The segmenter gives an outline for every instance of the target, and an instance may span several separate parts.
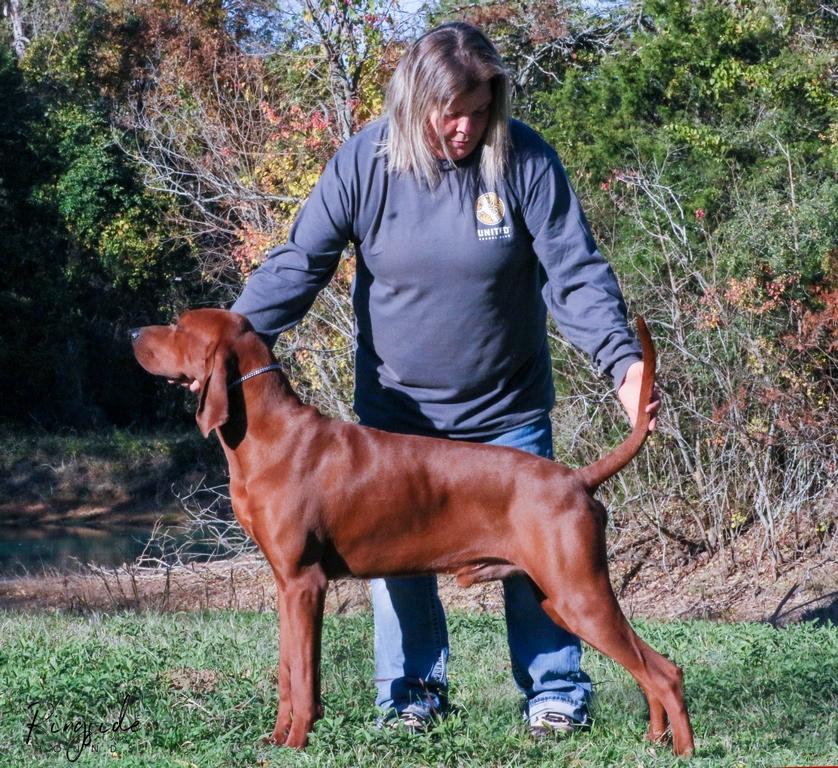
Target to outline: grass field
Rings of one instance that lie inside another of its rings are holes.
[[[324,693],[327,715],[317,726],[308,751],[302,754],[259,746],[259,737],[271,729],[275,712],[276,635],[273,615],[250,613],[73,615],[0,613],[0,764],[7,766],[343,766],[354,768],[416,766],[686,766],[663,747],[653,747],[644,741],[646,710],[640,692],[625,672],[590,649],[584,664],[597,685],[593,730],[561,742],[531,740],[520,719],[520,704],[509,670],[502,617],[491,614],[454,613],[449,617],[452,647],[451,677],[453,714],[429,735],[376,731],[374,727],[370,616],[327,617],[324,640]],[[696,733],[697,753],[690,766],[805,766],[838,764],[838,628],[799,624],[780,629],[758,624],[672,623],[636,622],[640,635],[685,667],[688,700]]]

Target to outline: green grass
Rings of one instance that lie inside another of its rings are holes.
[[[139,722],[135,730],[104,734],[96,732],[72,764],[83,766],[344,766],[351,768],[410,766],[684,766],[665,749],[644,742],[646,708],[638,689],[624,671],[591,650],[584,662],[598,689],[593,731],[562,742],[534,742],[520,721],[519,697],[511,681],[501,616],[454,613],[450,616],[452,701],[456,712],[429,735],[374,730],[371,620],[368,616],[327,617],[324,639],[324,692],[327,715],[317,726],[307,753],[261,747],[257,740],[272,728],[275,711],[276,624],[273,615],[216,612],[204,614],[135,615],[0,614],[0,761],[5,766],[69,766],[79,747],[62,745],[65,735],[40,727],[29,745],[25,744],[33,700],[54,708],[51,720],[55,727],[116,722],[124,696],[132,696],[122,727]],[[695,622],[667,623],[638,622],[639,633],[685,668],[688,699],[697,738],[697,753],[690,766],[769,766],[838,764],[838,628],[795,625],[779,631],[766,625]]]

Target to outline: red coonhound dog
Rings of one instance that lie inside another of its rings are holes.
[[[130,331],[136,358],[147,372],[198,388],[197,422],[204,436],[215,430],[229,462],[231,499],[236,518],[265,555],[276,580],[281,632],[278,679],[278,713],[270,742],[303,749],[316,719],[322,716],[320,675],[321,631],[327,580],[348,575],[363,578],[436,572],[453,572],[462,586],[525,572],[534,583],[546,612],[553,620],[626,668],[642,689],[650,707],[649,740],[662,741],[670,729],[675,754],[691,754],[695,744],[684,700],[681,669],[639,639],[622,613],[609,582],[605,543],[606,509],[592,496],[596,488],[635,457],[647,436],[650,417],[645,411],[654,387],[655,352],[644,322],[637,318],[645,363],[637,421],[628,438],[608,455],[579,470],[512,448],[418,436],[399,435],[327,418],[298,399],[268,348],[244,317],[224,310],[202,309],[185,312],[174,325],[145,327]]]

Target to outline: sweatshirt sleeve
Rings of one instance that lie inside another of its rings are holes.
[[[264,262],[249,278],[241,294],[230,309],[246,316],[257,331],[272,343],[280,333],[300,322],[313,303],[319,291],[327,285],[336,270],[343,250],[352,237],[352,216],[349,196],[340,177],[337,156],[330,160],[291,228],[288,242],[269,251]]]
[[[612,377],[616,389],[622,384],[628,367],[642,357],[639,347],[627,324],[625,303],[614,273],[597,248],[578,200],[556,155],[550,149],[538,175],[529,186],[523,207],[526,224],[533,239],[532,246],[546,274],[547,281],[542,290],[543,298],[560,331],[566,339],[579,349],[590,356],[600,373]]]

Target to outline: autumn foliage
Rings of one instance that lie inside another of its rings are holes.
[[[563,158],[604,254],[614,266],[630,304],[650,320],[661,352],[660,384],[666,399],[660,429],[650,448],[611,492],[617,527],[630,533],[631,519],[620,515],[620,501],[641,496],[660,528],[685,554],[726,551],[750,531],[764,532],[761,548],[776,563],[835,537],[838,325],[835,233],[838,229],[838,102],[834,90],[834,14],[820,3],[695,1],[590,3],[507,0],[460,5],[444,1],[410,14],[395,0],[302,0],[294,5],[256,0],[193,2],[187,0],[48,0],[15,5],[30,15],[2,23],[0,66],[0,181],[0,250],[7,265],[0,290],[0,320],[15,331],[0,344],[6,417],[51,425],[108,423],[172,424],[185,417],[182,405],[132,380],[118,342],[132,323],[170,318],[186,306],[228,303],[271,247],[283,241],[300,206],[338,146],[382,111],[384,89],[405,45],[433,23],[461,17],[483,26],[506,57],[514,87],[513,112],[541,131]],[[278,350],[305,399],[342,418],[351,418],[352,318],[349,295],[354,266],[352,248],[305,322],[282,337]],[[603,385],[587,373],[587,364],[556,337],[554,353],[559,406],[553,413],[561,452],[573,464],[588,462],[623,434],[622,415],[604,402]]]

